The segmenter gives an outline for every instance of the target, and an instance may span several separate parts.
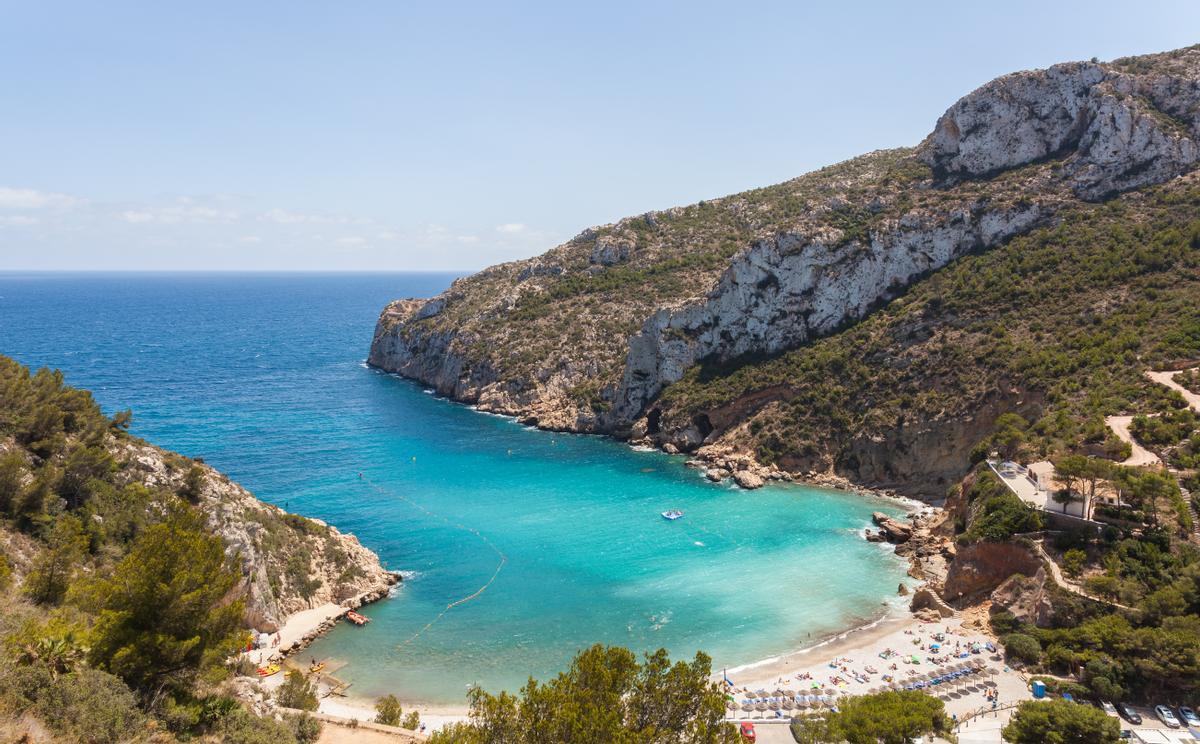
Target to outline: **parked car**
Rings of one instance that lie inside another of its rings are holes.
[[[1178,710],[1181,718],[1184,724],[1190,727],[1200,727],[1200,718],[1192,708],[1184,706],[1181,706]]]
[[[1143,723],[1142,717],[1129,705],[1125,703],[1117,703],[1116,705],[1119,715],[1132,724],[1139,725]]]
[[[1109,715],[1115,716],[1119,715],[1117,710],[1115,706],[1110,702],[1106,701],[1101,701],[1099,705],[1104,712]]]
[[[1170,708],[1164,705],[1157,705],[1154,709],[1157,716],[1162,723],[1170,728],[1180,728],[1180,723]]]
[[[739,731],[742,738],[744,740],[752,743],[756,741],[756,731],[753,723],[749,722],[742,722]]]

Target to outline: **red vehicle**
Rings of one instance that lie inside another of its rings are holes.
[[[739,732],[741,736],[745,741],[752,742],[756,742],[756,732],[753,723],[749,722],[741,722]]]

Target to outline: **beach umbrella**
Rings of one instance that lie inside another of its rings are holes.
[[[783,689],[778,688],[773,691],[773,695],[776,696],[781,696],[785,695],[785,693]]]
[[[781,704],[782,709],[790,711],[795,707],[791,698],[784,698]]]
[[[764,712],[768,710],[768,705],[764,702],[759,702],[753,707],[759,712]]]
[[[745,702],[741,707],[742,710],[746,712],[750,712],[754,710],[754,705],[749,702]]]
[[[793,697],[797,694],[794,690],[790,689],[785,689],[782,693],[787,697]]]

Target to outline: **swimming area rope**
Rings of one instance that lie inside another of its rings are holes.
[[[402,649],[414,641],[438,622],[451,610],[479,597],[493,584],[507,562],[507,557],[491,540],[476,529],[452,521],[445,516],[431,510],[404,495],[382,487],[363,474],[358,473],[361,480],[382,495],[399,499],[432,518],[437,519],[455,528],[473,534],[487,545],[499,558],[498,564],[488,580],[473,593],[449,603],[432,619],[419,630],[396,647]]]

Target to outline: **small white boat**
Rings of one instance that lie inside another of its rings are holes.
[[[672,510],[665,511],[661,513],[662,517],[668,520],[673,521],[683,517],[684,513],[677,509],[670,509]]]

